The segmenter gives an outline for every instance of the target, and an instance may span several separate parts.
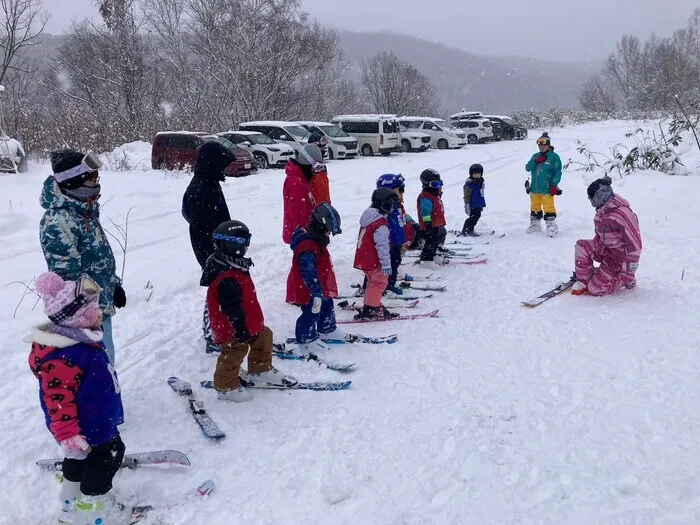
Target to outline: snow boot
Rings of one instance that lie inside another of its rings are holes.
[[[253,395],[245,388],[243,386],[239,386],[237,389],[220,391],[217,392],[217,398],[222,401],[245,402],[251,401],[253,399]]]
[[[576,281],[572,287],[571,292],[572,295],[574,295],[578,296],[583,295],[587,293],[587,284],[580,281]]]
[[[541,217],[531,216],[530,219],[530,224],[526,231],[527,235],[528,234],[539,232],[542,232]]]
[[[295,385],[298,381],[293,376],[285,375],[277,369],[273,367],[273,368],[265,372],[255,374],[247,373],[244,378],[246,382],[249,382],[255,384],[265,384],[271,386],[282,386],[282,387]]]
[[[556,217],[549,217],[545,219],[546,229],[546,233],[549,238],[558,236],[558,226],[556,223]]]

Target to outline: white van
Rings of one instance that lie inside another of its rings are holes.
[[[309,121],[299,121],[298,124],[302,126],[310,132],[325,135],[328,139],[328,156],[329,160],[338,159],[344,159],[356,157],[358,154],[358,142],[356,137],[351,136],[335,124],[325,122]]]
[[[430,144],[432,148],[443,149],[457,149],[461,148],[467,144],[466,133],[453,128],[443,119],[428,117],[421,117],[406,116],[398,118],[401,126],[411,130],[419,131],[430,135]]]
[[[357,138],[359,150],[363,156],[371,156],[378,153],[385,156],[399,150],[399,126],[395,115],[385,115],[370,114],[366,115],[340,115],[333,118],[332,122],[337,125],[347,133]]]
[[[252,122],[244,122],[239,125],[239,130],[244,131],[256,131],[264,134],[278,142],[287,144],[293,148],[296,154],[300,152],[302,147],[307,144],[310,133],[302,126],[294,122],[280,121],[256,121]]]

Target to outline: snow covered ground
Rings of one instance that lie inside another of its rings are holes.
[[[218,403],[212,391],[196,390],[228,437],[218,445],[206,440],[165,380],[174,374],[196,383],[212,376],[215,358],[204,354],[200,326],[204,292],[179,206],[189,176],[148,171],[148,147],[124,147],[126,157],[142,156],[134,172],[103,172],[103,225],[116,235],[130,208],[129,244],[124,281],[129,303],[114,319],[117,359],[127,420],[122,433],[129,452],[175,447],[189,454],[193,465],[186,469],[143,469],[119,473],[114,486],[119,497],[163,506],[208,477],[217,482],[217,491],[207,500],[162,511],[168,524],[343,525],[686,525],[700,522],[700,366],[697,315],[700,287],[700,179],[649,173],[634,174],[613,186],[639,214],[645,243],[636,290],[605,298],[561,296],[531,311],[519,304],[572,274],[574,240],[592,236],[593,213],[584,191],[595,175],[565,172],[558,201],[560,237],[553,239],[523,233],[528,224],[528,198],[523,189],[525,162],[535,150],[535,130],[526,141],[473,146],[460,151],[435,151],[329,163],[332,197],[343,218],[343,233],[330,244],[342,289],[361,278],[351,265],[360,214],[367,205],[377,175],[396,170],[407,178],[406,206],[413,214],[420,170],[430,166],[443,173],[448,222],[459,229],[464,219],[461,188],[471,162],[484,164],[488,206],[477,230],[495,229],[508,235],[476,249],[488,254],[488,265],[443,269],[448,290],[420,303],[418,310],[441,308],[437,319],[352,326],[366,335],[399,334],[399,343],[381,346],[345,345],[333,349],[332,360],[357,362],[350,390],[339,392],[256,391],[251,404]],[[0,434],[1,525],[52,523],[48,517],[56,508],[58,487],[53,476],[37,471],[35,459],[61,455],[43,424],[35,380],[27,366],[28,344],[22,341],[32,325],[44,319],[33,295],[21,302],[23,285],[46,268],[38,242],[40,186],[50,169],[36,165],[25,175],[0,176],[0,277],[0,341],[4,379],[0,384],[3,430]],[[281,242],[282,170],[272,170],[224,183],[232,217],[246,221],[252,231],[253,273],[268,323],[279,341],[292,334],[298,310],[284,303],[284,288],[290,260],[290,249]],[[635,123],[609,122],[551,131],[552,140],[563,161],[576,154],[576,138],[599,152],[620,141]],[[345,378],[311,363],[276,361],[278,367],[302,380]],[[124,256],[113,242],[120,267]]]

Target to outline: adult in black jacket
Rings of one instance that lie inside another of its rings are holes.
[[[212,240],[212,233],[221,223],[231,220],[230,215],[220,183],[225,180],[224,172],[227,166],[236,159],[232,151],[216,141],[207,142],[200,148],[194,170],[194,175],[183,197],[182,213],[189,226],[190,238],[195,257],[203,270],[207,259],[214,251]]]
[[[194,170],[194,175],[183,197],[182,213],[189,226],[190,239],[195,256],[203,271],[207,260],[214,252],[212,237],[214,231],[221,223],[232,220],[230,215],[220,183],[225,180],[224,172],[227,166],[236,159],[232,151],[216,141],[207,142],[200,148]],[[205,302],[202,325],[207,351],[216,351],[220,350],[213,340],[209,317]]]

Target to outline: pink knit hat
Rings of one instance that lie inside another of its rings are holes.
[[[82,278],[78,281],[65,281],[57,274],[53,272],[48,272],[40,275],[36,280],[36,291],[42,296],[44,304],[44,312],[54,324],[65,326],[81,328],[93,328],[98,319],[101,311],[99,305],[99,287],[90,279]]]

